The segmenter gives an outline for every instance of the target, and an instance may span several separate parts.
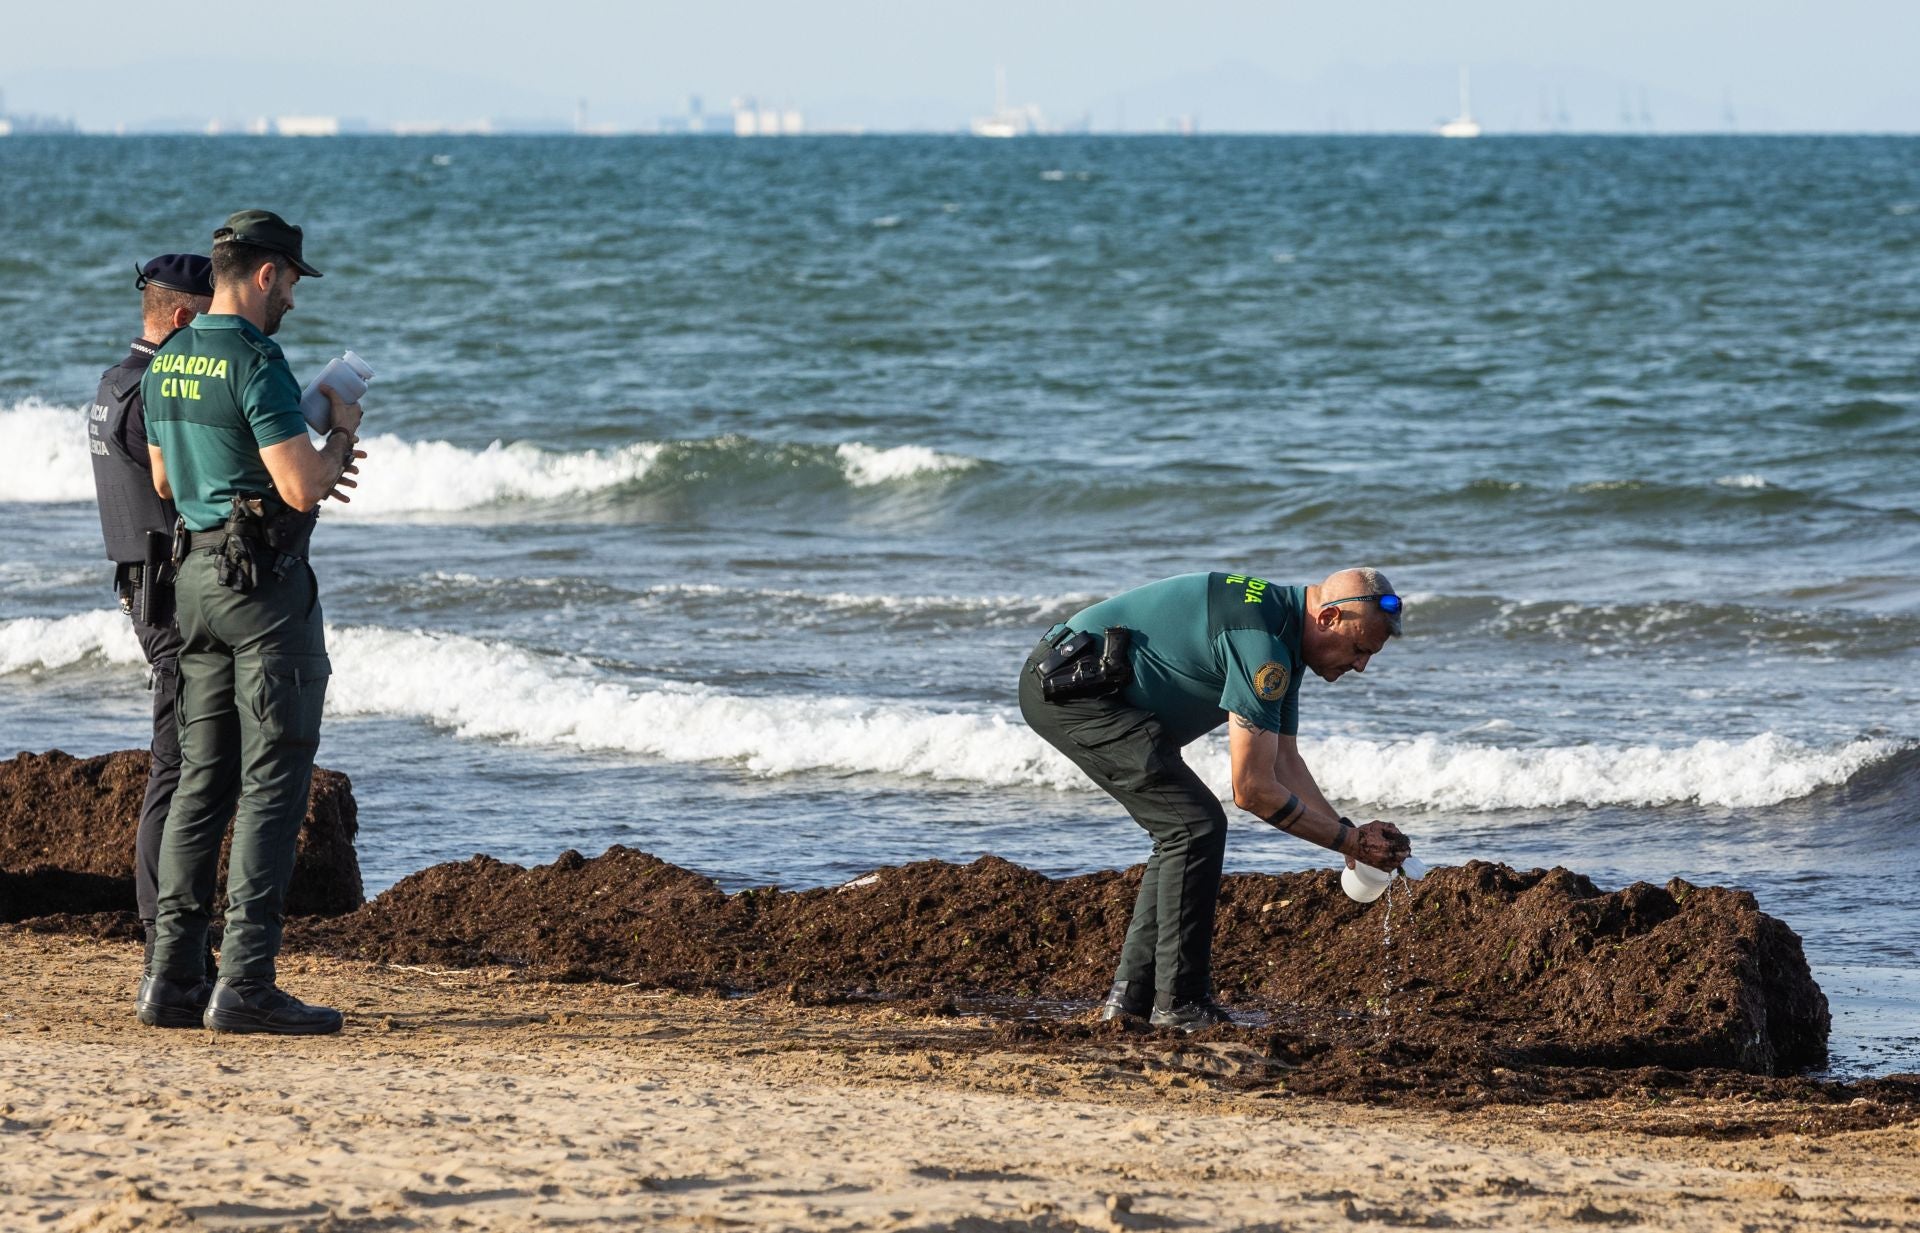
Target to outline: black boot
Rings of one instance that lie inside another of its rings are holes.
[[[265,980],[245,980],[230,982],[223,978],[214,984],[211,999],[206,1004],[203,1020],[205,1027],[216,1032],[297,1035],[329,1034],[340,1030],[344,1020],[339,1011],[330,1008],[306,1005]]]
[[[151,920],[142,920],[144,943],[144,954],[142,972],[136,995],[136,1008],[147,1001],[153,974],[153,959],[155,943],[155,922]]]
[[[136,1010],[138,1020],[149,1026],[176,1028],[200,1027],[212,990],[205,981],[177,981],[164,976],[150,975],[143,979]]]
[[[1203,999],[1183,1003],[1164,1009],[1156,1006],[1150,1017],[1149,1023],[1155,1027],[1171,1027],[1183,1032],[1192,1032],[1219,1025],[1232,1023],[1231,1015],[1208,999]]]
[[[1153,994],[1149,983],[1137,982],[1117,982],[1112,985],[1100,1013],[1101,1022],[1120,1018],[1143,1019],[1147,1017],[1152,1008]]]

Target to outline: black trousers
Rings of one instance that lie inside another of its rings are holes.
[[[139,918],[150,925],[157,916],[157,873],[164,825],[180,778],[182,760],[178,728],[179,658],[183,643],[177,625],[170,620],[164,625],[148,625],[135,616],[131,622],[148,664],[152,709],[152,728],[150,769],[136,836],[135,885]]]
[[[1217,797],[1185,762],[1154,714],[1114,697],[1047,703],[1034,667],[1051,649],[1043,640],[1023,668],[1019,684],[1020,709],[1030,726],[1118,801],[1154,840],[1114,978],[1137,997],[1152,989],[1155,1003],[1162,1008],[1211,997],[1211,944],[1226,844],[1227,818]]]

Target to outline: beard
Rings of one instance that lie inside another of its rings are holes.
[[[284,317],[292,306],[291,297],[285,287],[277,285],[269,296],[265,309],[264,333],[270,336],[276,333]]]

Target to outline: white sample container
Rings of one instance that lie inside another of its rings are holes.
[[[374,375],[373,370],[351,349],[342,356],[330,361],[304,391],[300,403],[301,414],[316,433],[326,433],[331,425],[331,405],[320,386],[327,385],[346,403],[355,403],[362,397]]]
[[[1386,891],[1392,880],[1394,874],[1357,862],[1353,867],[1344,869],[1341,875],[1341,886],[1349,898],[1357,902],[1368,903],[1377,899]]]
[[[1341,879],[1342,888],[1351,899],[1363,903],[1375,901],[1386,891],[1395,875],[1393,871],[1383,871],[1362,863],[1357,863],[1352,869],[1343,869]],[[1426,874],[1428,867],[1416,858],[1407,856],[1397,872],[1409,880],[1418,880]]]

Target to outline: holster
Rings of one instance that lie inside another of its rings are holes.
[[[1130,654],[1131,631],[1123,627],[1112,627],[1105,630],[1099,643],[1087,632],[1070,633],[1055,645],[1053,651],[1033,668],[1041,681],[1043,698],[1050,703],[1113,695],[1124,690],[1132,681]]]
[[[167,532],[147,531],[145,537],[146,557],[139,567],[139,578],[135,607],[135,618],[148,626],[165,626],[174,620],[174,572],[171,564],[172,538]]]
[[[243,493],[233,498],[230,513],[222,529],[225,534],[217,550],[217,582],[243,595],[257,586],[262,570],[270,570],[275,578],[284,578],[289,568],[307,558],[312,530],[317,520],[317,510],[300,513],[270,494]]]

